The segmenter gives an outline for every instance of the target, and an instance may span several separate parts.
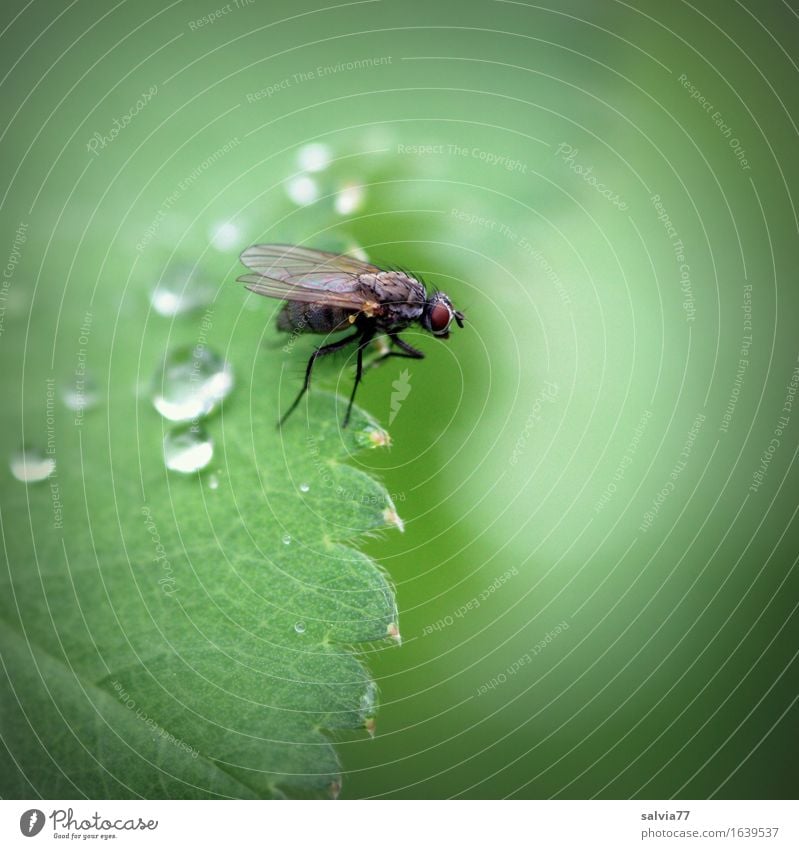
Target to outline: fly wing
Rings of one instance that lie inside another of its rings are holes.
[[[238,278],[239,282],[244,282],[250,291],[263,296],[289,301],[298,301],[306,303],[320,303],[348,310],[376,312],[379,306],[358,290],[338,291],[315,283],[291,282],[275,279],[259,274],[248,274]]]
[[[290,283],[301,283],[308,286],[316,285],[326,290],[346,291],[357,287],[359,275],[379,273],[380,268],[350,256],[283,244],[252,245],[241,254],[241,262],[252,270],[269,278]]]
[[[241,255],[241,262],[255,272],[238,278],[249,290],[261,295],[282,300],[325,304],[350,310],[375,312],[379,307],[362,289],[359,278],[361,274],[374,274],[380,271],[377,267],[348,256],[295,246],[279,244],[249,246]]]

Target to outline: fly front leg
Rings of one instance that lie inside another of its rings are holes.
[[[423,359],[426,355],[407,343],[403,340],[395,333],[388,333],[387,335],[391,343],[395,344],[401,351],[394,351],[390,350],[380,355],[370,363],[370,366],[376,366],[389,357],[396,357],[416,359]]]

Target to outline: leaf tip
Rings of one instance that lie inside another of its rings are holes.
[[[393,622],[388,624],[387,629],[387,636],[394,640],[398,645],[401,645],[402,640],[398,626],[396,623]]]
[[[365,441],[368,446],[373,448],[386,447],[391,447],[391,438],[388,432],[375,424],[366,428],[364,432]]]
[[[405,527],[403,521],[396,511],[392,504],[383,511],[383,517],[386,524],[395,526],[400,532],[404,532]]]

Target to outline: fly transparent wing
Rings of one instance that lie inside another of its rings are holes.
[[[241,254],[241,262],[252,270],[271,279],[294,283],[302,283],[307,286],[317,286],[325,290],[346,291],[357,288],[359,276],[363,274],[374,274],[380,271],[378,267],[343,254],[338,254],[301,247],[281,244],[252,245]]]
[[[372,313],[379,311],[379,305],[365,297],[364,293],[356,290],[348,291],[338,291],[314,283],[294,282],[274,279],[261,274],[242,275],[238,280],[246,284],[246,288],[259,295],[289,301],[298,301],[306,303],[319,303],[354,311],[368,310]]]

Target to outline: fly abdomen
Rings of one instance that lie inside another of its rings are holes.
[[[288,301],[278,315],[277,320],[277,328],[282,331],[298,333],[328,333],[347,328],[351,323],[349,319],[353,312],[337,307],[333,307],[320,303],[307,303],[295,301]]]

